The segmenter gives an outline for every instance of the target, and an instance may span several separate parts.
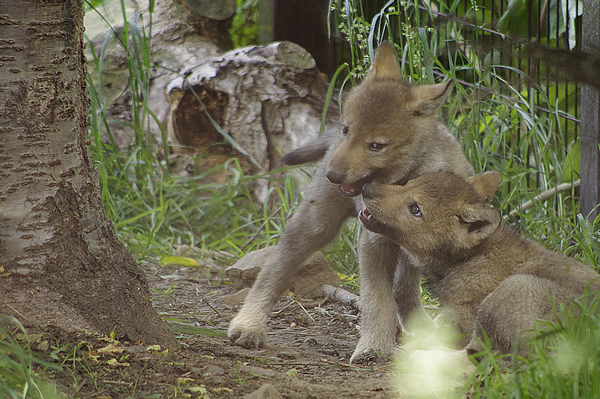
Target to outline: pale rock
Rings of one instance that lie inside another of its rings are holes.
[[[244,396],[244,399],[284,399],[274,386],[268,383],[265,383],[257,390],[249,394]]]
[[[336,272],[330,267],[323,253],[319,251],[306,261],[300,269],[296,278],[289,289],[296,294],[308,298],[314,298],[322,296],[322,289],[323,285],[328,284],[339,287],[342,282]],[[272,246],[249,253],[232,266],[228,267],[225,271],[226,275],[230,278],[237,289],[247,288],[252,286],[262,266],[268,262],[275,251],[276,246]]]
[[[225,272],[227,276],[232,282],[235,288],[239,290],[245,288],[251,287],[260,271],[261,267],[273,252],[274,246],[251,252],[247,254],[236,262],[235,264],[225,269]]]
[[[224,295],[216,299],[216,301],[232,307],[241,305],[244,301],[247,295],[251,288],[245,288],[235,293],[228,295]]]

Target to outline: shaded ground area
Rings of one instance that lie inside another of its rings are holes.
[[[219,268],[170,267],[162,269],[148,264],[145,268],[152,290],[153,304],[161,315],[177,333],[181,345],[179,349],[165,352],[163,348],[153,348],[140,343],[116,342],[106,338],[87,336],[56,336],[49,340],[41,337],[31,346],[63,362],[63,371],[57,374],[57,380],[68,393],[68,397],[93,398],[158,398],[169,397],[214,398],[240,398],[255,391],[266,383],[272,384],[284,398],[382,398],[390,396],[386,374],[389,365],[375,367],[349,366],[348,361],[358,339],[358,315],[355,309],[335,302],[286,298],[281,299],[269,324],[268,346],[260,350],[249,350],[231,345],[225,335],[228,322],[236,312],[236,308],[223,304],[218,298],[236,291]]]

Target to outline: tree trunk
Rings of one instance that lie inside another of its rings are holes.
[[[273,21],[273,39],[279,41],[290,41],[299,45],[309,52],[314,58],[319,69],[329,77],[333,76],[335,71],[333,42],[330,38],[330,33],[328,27],[328,15],[330,3],[322,0],[274,0]]]
[[[61,0],[49,2],[0,0],[0,126],[0,312],[14,316],[27,326],[42,327],[54,325],[68,331],[88,331],[107,334],[114,330],[119,338],[171,346],[176,344],[174,336],[164,325],[150,304],[148,283],[131,255],[117,239],[112,224],[106,217],[101,202],[97,174],[93,167],[86,136],[88,105],[82,43],[83,29],[82,0]]]

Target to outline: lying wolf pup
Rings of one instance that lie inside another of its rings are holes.
[[[451,90],[451,82],[433,85],[413,86],[404,83],[391,44],[385,43],[376,51],[372,69],[361,84],[352,90],[343,106],[340,130],[337,137],[322,138],[314,145],[295,150],[283,159],[288,163],[299,163],[324,157],[305,193],[305,198],[287,225],[273,258],[262,269],[238,314],[231,321],[228,332],[231,342],[244,347],[253,348],[263,346],[266,336],[266,322],[276,302],[292,282],[298,268],[311,255],[334,239],[346,218],[355,217],[363,206],[360,196],[363,184],[370,181],[386,184],[403,183],[424,173],[442,169],[466,176],[474,174],[457,141],[439,121],[436,112]],[[350,361],[367,359],[375,352],[391,354],[395,349],[398,318],[406,329],[408,324],[431,323],[420,304],[420,273],[411,267],[397,245],[381,235],[366,231],[361,235],[359,253],[362,309],[361,320],[361,337]]]
[[[402,186],[368,184],[363,187],[363,197],[366,207],[360,214],[360,220],[367,229],[385,235],[404,248],[416,267],[423,272],[431,289],[439,298],[442,308],[442,319],[449,322],[467,337],[467,353],[477,352],[483,349],[475,338],[483,338],[482,329],[491,341],[494,349],[507,353],[512,353],[521,333],[534,328],[534,319],[551,319],[553,303],[568,303],[573,299],[584,294],[586,287],[592,292],[600,289],[600,276],[592,269],[576,260],[546,249],[502,224],[499,212],[487,204],[501,183],[500,172],[489,172],[465,178],[446,172],[437,172],[422,176]]]

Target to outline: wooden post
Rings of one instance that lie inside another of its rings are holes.
[[[259,44],[266,45],[274,41],[273,36],[274,10],[274,0],[262,0],[258,2],[259,27],[258,25]]]
[[[581,91],[581,147],[580,170],[581,176],[580,199],[580,208],[583,215],[588,217],[592,222],[598,214],[598,210],[593,210],[600,202],[600,156],[599,152],[600,134],[600,93],[590,86],[583,85]],[[596,0],[584,0],[582,18],[582,51],[596,51],[600,38],[600,3]]]
[[[333,58],[333,42],[328,39],[327,20],[329,2],[321,0],[274,0],[274,11],[273,34],[274,40],[287,40],[299,45],[309,52],[315,60],[320,71],[331,77],[334,73]]]

